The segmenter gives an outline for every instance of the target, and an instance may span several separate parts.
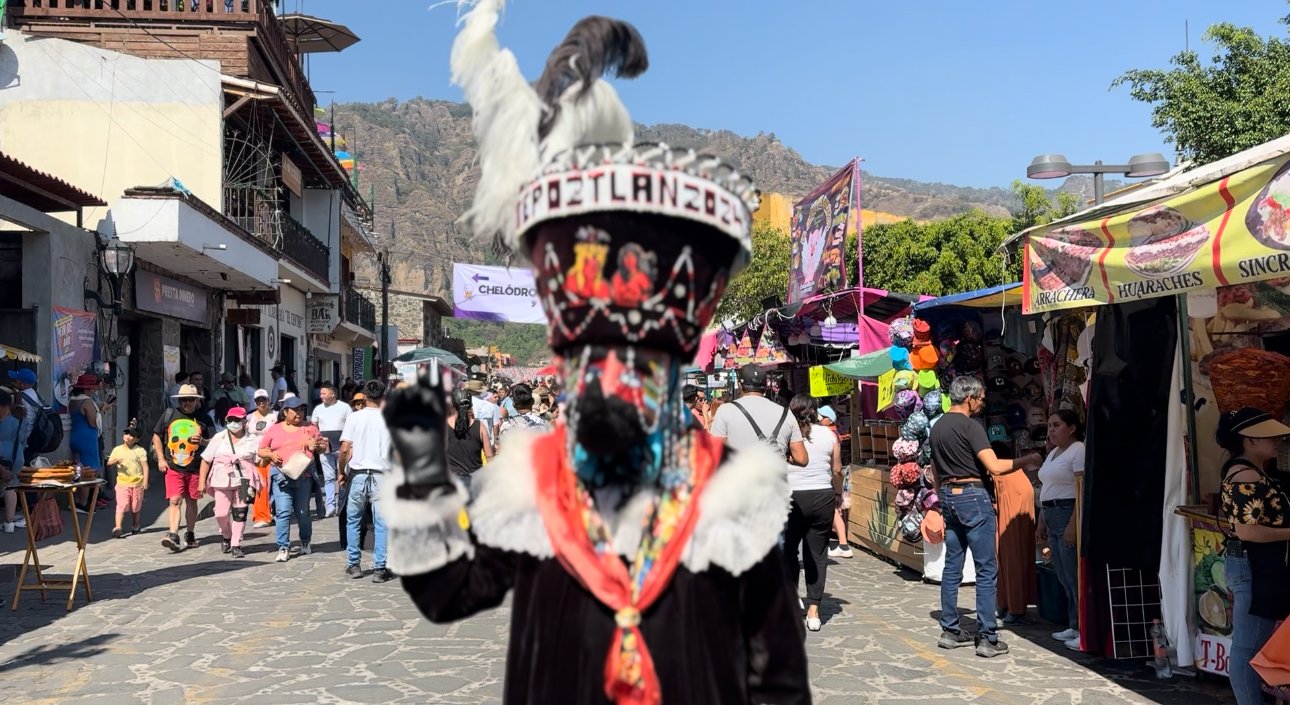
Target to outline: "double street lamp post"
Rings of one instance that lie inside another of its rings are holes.
[[[1062,154],[1044,154],[1035,157],[1027,168],[1027,178],[1034,179],[1062,178],[1075,174],[1092,174],[1094,185],[1094,205],[1101,205],[1104,200],[1104,174],[1122,175],[1131,178],[1142,178],[1160,175],[1168,172],[1170,168],[1168,160],[1160,153],[1143,153],[1131,157],[1126,164],[1104,164],[1100,159],[1089,165],[1072,165]]]

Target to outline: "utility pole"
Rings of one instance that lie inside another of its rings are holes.
[[[385,382],[388,378],[387,363],[392,357],[387,349],[389,341],[388,327],[390,271],[389,266],[390,247],[394,241],[396,234],[395,224],[392,217],[390,239],[386,244],[383,256],[379,257],[380,272],[382,292],[381,339],[379,344],[380,356],[379,360],[380,366],[381,381]]]

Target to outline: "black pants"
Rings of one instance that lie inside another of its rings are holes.
[[[835,496],[831,488],[793,491],[789,516],[785,527],[783,553],[790,582],[796,587],[800,571],[804,568],[807,587],[806,604],[818,606],[823,597],[827,566],[828,537],[833,523]],[[803,559],[799,562],[799,548]]]
[[[339,533],[341,548],[345,550],[348,546],[348,528],[347,515],[349,488],[348,483],[342,487],[337,486],[337,514],[340,533]],[[371,504],[369,504],[360,526],[360,547],[366,544],[368,532],[372,525]]]

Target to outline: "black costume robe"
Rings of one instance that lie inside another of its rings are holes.
[[[511,438],[507,448],[476,476],[469,511],[463,516],[460,498],[419,502],[395,499],[393,490],[401,481],[397,467],[383,499],[390,528],[389,563],[423,614],[436,623],[458,620],[499,605],[510,590],[514,592],[504,703],[513,704],[607,705],[603,670],[615,627],[614,614],[569,574],[556,558],[536,503],[536,484],[530,459],[531,439]],[[810,704],[802,617],[795,590],[787,581],[777,541],[787,513],[789,497],[782,458],[759,448],[740,453],[718,469],[699,498],[699,518],[678,568],[665,592],[643,613],[640,628],[653,659],[661,687],[663,705]],[[625,502],[611,489],[597,493],[597,505],[614,533],[615,549],[624,557],[635,553],[649,496],[639,493]]]

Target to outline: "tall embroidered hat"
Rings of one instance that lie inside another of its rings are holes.
[[[603,74],[632,78],[644,72],[649,63],[642,39],[631,24],[603,17],[589,17],[578,22],[549,58],[543,76],[532,88],[518,71],[512,52],[500,49],[493,32],[503,0],[479,0],[472,8],[452,49],[452,73],[472,107],[482,173],[471,209],[464,216],[473,234],[534,267],[537,291],[548,315],[550,347],[561,354],[585,345],[627,345],[692,356],[730,278],[749,262],[751,214],[760,204],[753,182],[719,159],[661,145],[635,145],[632,119]]]

